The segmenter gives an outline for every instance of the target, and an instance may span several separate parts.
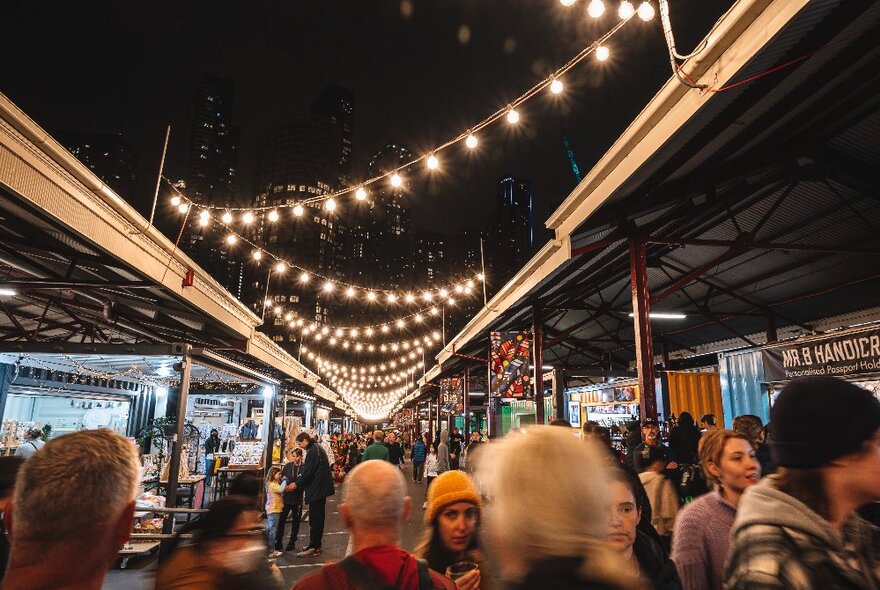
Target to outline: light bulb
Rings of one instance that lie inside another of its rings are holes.
[[[605,5],[603,0],[591,0],[587,7],[588,15],[592,18],[599,18],[604,14],[605,10]]]
[[[231,223],[233,218],[231,212],[227,211],[222,215],[222,219],[223,223],[227,224]]]
[[[279,217],[279,213],[275,210],[269,211],[268,218],[270,222],[274,222],[278,221]]]
[[[640,4],[637,12],[639,17],[644,21],[650,21],[655,15],[655,10],[653,6],[650,2],[646,1]]]
[[[365,331],[366,336],[371,337],[372,337],[374,333],[373,329],[368,327]]]
[[[485,281],[485,275],[482,273],[481,273],[477,275],[477,279],[480,281]]]
[[[253,258],[258,261],[261,260],[262,256],[262,251],[260,250],[254,250],[253,254]]]
[[[632,3],[628,0],[622,0],[618,10],[618,15],[621,19],[625,20],[631,18],[635,13],[635,9]]]
[[[384,333],[388,333],[390,329],[389,329],[388,325],[384,325],[381,327],[381,331]]]
[[[226,242],[230,245],[234,245],[237,241],[237,236],[233,234],[229,234],[226,239]]]
[[[348,287],[345,292],[348,297],[352,297],[355,295],[355,291],[352,287]]]
[[[418,323],[420,323],[423,321],[423,317],[421,314],[417,314],[414,316],[414,320]]]
[[[435,170],[439,168],[439,161],[437,157],[433,154],[428,157],[426,163],[429,170]]]
[[[454,298],[451,297],[447,300],[449,305],[451,306],[455,305],[456,302]]]
[[[285,313],[285,319],[286,321],[290,321],[294,318],[293,317],[291,313],[287,313],[286,315]]]
[[[172,197],[170,201],[172,206],[177,207],[181,204],[181,199],[180,197],[176,195]]]
[[[405,322],[403,319],[399,319],[398,321],[397,319],[396,325],[397,327],[403,329],[401,328],[405,327]]]
[[[363,201],[367,198],[367,194],[366,190],[362,187],[360,187],[356,190],[355,195],[357,200]]]
[[[210,220],[210,215],[208,211],[203,210],[199,215],[199,221],[200,225],[205,226],[207,226]]]
[[[367,293],[367,297],[368,301],[374,301],[378,298],[377,297],[376,293],[371,291]]]
[[[285,263],[283,262],[278,262],[275,266],[274,271],[279,274],[281,274],[285,272],[287,267]]]
[[[254,219],[254,215],[250,212],[246,212],[242,217],[242,221],[246,224],[248,224],[252,223]]]
[[[576,1],[577,0],[560,0],[560,3],[564,6],[569,7],[573,5]]]
[[[302,205],[298,204],[294,206],[293,211],[294,216],[299,217],[301,217],[304,213],[304,209]]]
[[[185,203],[181,203],[178,207],[178,210],[182,213],[187,213],[189,209],[189,204]]]
[[[387,301],[390,303],[393,303],[397,301],[397,296],[393,293],[389,293],[387,297]]]
[[[519,122],[520,118],[519,112],[512,108],[508,112],[506,117],[509,124],[515,124]]]
[[[605,46],[599,46],[596,50],[596,56],[597,60],[604,62],[609,58],[610,54],[609,49]]]
[[[328,281],[324,283],[323,287],[323,291],[329,293],[333,291],[334,290],[334,286],[332,282]]]
[[[478,144],[478,140],[476,136],[472,134],[469,134],[466,139],[465,142],[466,147],[470,149],[475,149]]]
[[[474,283],[472,280],[468,280],[466,283],[466,288],[472,288],[474,287]]]
[[[310,279],[310,275],[306,272],[302,272],[299,278],[299,279],[301,283],[308,283]]]
[[[554,79],[549,86],[551,93],[558,95],[562,92],[564,87],[562,82],[558,79]]]
[[[433,299],[433,294],[429,291],[427,291],[423,293],[422,298],[424,301],[429,302]]]
[[[439,290],[439,294],[442,299],[443,298],[447,297],[449,293],[447,289],[443,288]]]
[[[415,301],[415,297],[410,293],[407,293],[405,296],[405,301],[408,303],[412,303]]]
[[[390,182],[393,187],[398,187],[402,186],[402,178],[398,173],[394,173],[390,178]]]

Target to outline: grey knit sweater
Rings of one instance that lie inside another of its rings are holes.
[[[736,508],[721,496],[720,488],[716,486],[715,490],[698,498],[683,508],[678,516],[673,533],[671,558],[677,567],[684,590],[721,590],[725,562],[728,556],[730,545],[730,534],[736,515]]]

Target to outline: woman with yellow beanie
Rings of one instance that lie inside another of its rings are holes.
[[[462,471],[450,470],[439,475],[433,482],[428,492],[427,506],[424,513],[426,528],[424,539],[414,555],[426,560],[430,568],[441,573],[447,572],[447,576],[452,577],[460,590],[488,590],[491,586],[491,578],[486,569],[486,561],[478,546],[478,532],[480,520],[481,499],[472,479]]]

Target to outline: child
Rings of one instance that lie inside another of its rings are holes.
[[[436,445],[432,444],[425,460],[424,471],[425,469],[426,487],[425,501],[423,504],[423,509],[427,509],[427,503],[428,491],[430,488],[432,481],[439,475],[437,470],[438,468],[438,458]]]
[[[286,480],[282,478],[282,473],[280,468],[272,466],[269,471],[266,482],[266,532],[270,543],[274,545],[280,516],[283,505],[282,495],[287,484]],[[276,558],[282,555],[282,551],[274,550],[269,557]]]

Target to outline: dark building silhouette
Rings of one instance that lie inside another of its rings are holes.
[[[533,247],[532,190],[531,181],[507,176],[498,183],[496,199],[496,211],[488,233],[486,248],[487,254],[487,265],[492,267],[493,282],[499,285],[507,281],[532,257]]]
[[[135,189],[138,161],[130,143],[121,133],[67,133],[62,136],[66,148],[81,162],[106,183],[118,194],[127,201],[135,205],[141,213],[148,215],[152,204],[136,198]]]
[[[354,113],[354,91],[335,84],[328,84],[321,91],[312,104],[312,114],[327,118],[339,128],[337,161],[338,173],[334,189],[339,189],[351,186]]]
[[[239,132],[232,124],[234,86],[231,81],[211,75],[205,75],[197,89],[190,151],[189,174],[187,181],[187,187],[190,195],[194,200],[216,204],[232,204],[234,197],[234,184],[237,176],[239,137]]]
[[[447,280],[449,265],[449,251],[450,241],[449,237],[437,232],[419,230],[414,232],[413,249],[413,276],[414,287],[418,289],[442,286],[442,282]]]

